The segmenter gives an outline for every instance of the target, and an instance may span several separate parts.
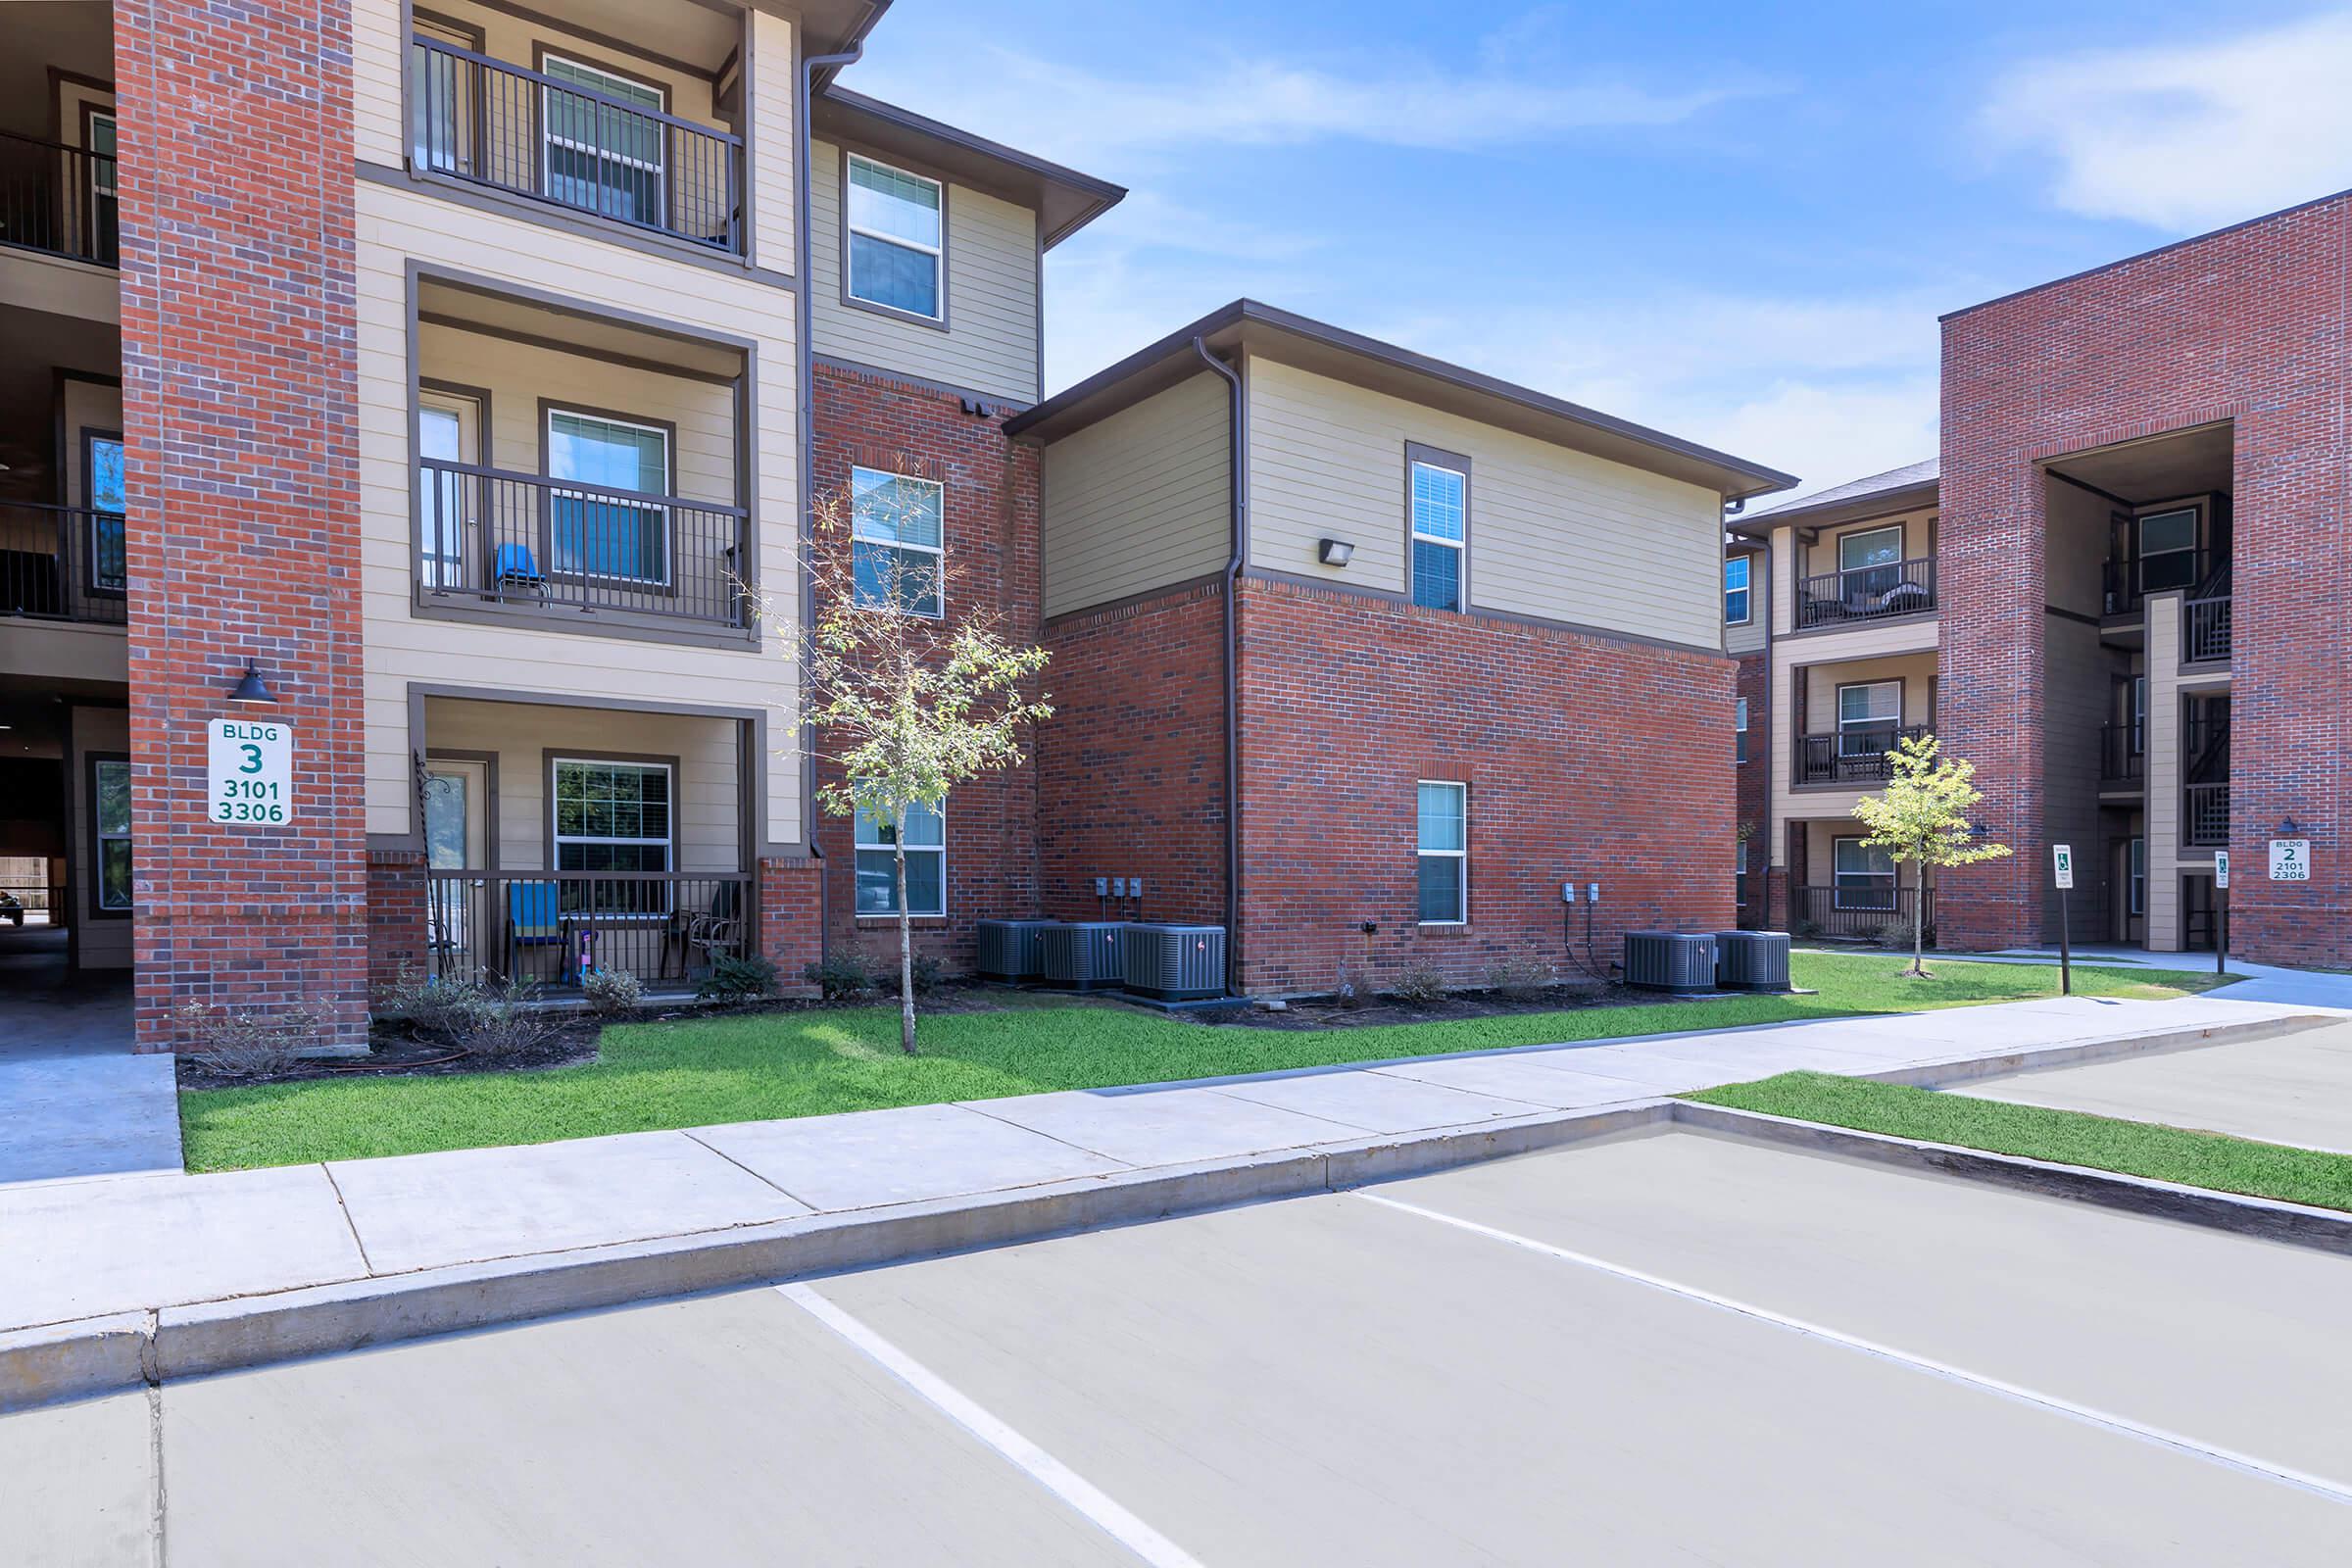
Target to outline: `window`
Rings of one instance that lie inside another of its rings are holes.
[[[89,154],[89,194],[90,233],[86,236],[90,256],[112,266],[119,255],[120,207],[119,199],[118,130],[117,118],[111,111],[88,110],[84,143]]]
[[[944,487],[940,482],[854,466],[851,479],[853,570],[858,605],[879,607],[895,601],[907,613],[937,618],[943,613]]]
[[[84,431],[84,474],[86,502],[90,509],[90,587],[113,594],[124,591],[126,581],[125,529],[126,499],[123,444],[120,435],[112,432]]]
[[[1451,611],[1464,610],[1463,573],[1468,483],[1466,471],[1415,458],[1409,462],[1409,528],[1411,598],[1417,606]]]
[[[542,74],[585,90],[573,93],[552,84],[543,87],[543,185],[548,198],[627,221],[659,225],[663,219],[663,158],[666,129],[662,120],[636,111],[640,108],[662,116],[667,109],[662,88],[549,53],[541,62]]]
[[[1417,788],[1417,825],[1418,919],[1421,924],[1466,924],[1466,784],[1422,781]]]
[[[1727,559],[1724,569],[1724,612],[1727,624],[1747,624],[1751,618],[1751,578],[1752,557],[1743,555]]]
[[[1736,761],[1741,763],[1748,761],[1749,700],[1742,697],[1736,700],[1735,709],[1736,748]]]
[[[1838,756],[1848,758],[1880,756],[1893,749],[1901,709],[1901,682],[1885,681],[1838,687]]]
[[[2144,674],[2132,677],[2130,695],[2130,744],[2132,756],[2144,755],[2146,732],[2146,705],[2147,683]]]
[[[936,181],[853,154],[848,157],[848,294],[854,299],[935,320],[944,320],[942,298],[944,187]]]
[[[1736,842],[1736,875],[1744,878],[1749,872],[1749,841],[1743,838]]]
[[[90,805],[95,881],[92,894],[95,910],[103,914],[129,913],[134,904],[130,767],[126,757],[93,755],[90,760]]]
[[[2191,586],[2195,577],[2194,562],[2198,528],[2198,511],[2192,507],[2146,514],[2137,519],[2140,583],[2142,593]]]
[[[904,826],[907,913],[914,916],[942,916],[945,912],[944,811],[918,806],[909,808]],[[895,851],[899,835],[860,807],[855,817],[856,880],[856,911],[860,915],[895,915],[898,911]]]
[[[668,578],[670,511],[664,507],[587,493],[557,490],[551,497],[552,570],[563,573],[666,585]],[[550,409],[547,415],[547,472],[552,477],[617,491],[666,494],[669,487],[669,433],[665,428],[581,413]]]
[[[553,761],[552,802],[556,871],[665,873],[672,869],[672,772],[668,763],[559,758]],[[606,914],[667,913],[667,883],[630,879],[604,883],[566,883],[562,892],[563,908]]]
[[[1888,593],[1900,583],[1905,534],[1899,525],[1853,532],[1838,538],[1839,570],[1844,580],[1840,595],[1874,596]]]
[[[2146,862],[2144,838],[2135,836],[2128,840],[2128,912],[2136,918],[2145,912]]]
[[[1833,840],[1834,896],[1836,907],[1842,910],[1895,910],[1895,867],[1885,849],[1865,848],[1862,838],[1842,837]]]

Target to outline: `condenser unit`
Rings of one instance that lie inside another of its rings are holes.
[[[1159,1000],[1198,1000],[1224,994],[1226,933],[1222,926],[1138,923],[1125,926],[1121,937],[1122,966],[1125,989]]]
[[[1715,939],[1709,934],[1687,934],[1657,931],[1626,932],[1624,967],[1627,985],[1637,988],[1677,992],[1701,992],[1715,989]]]
[[[1047,985],[1065,989],[1090,990],[1120,986],[1123,977],[1121,934],[1126,923],[1105,921],[1086,922],[1054,922],[1040,933],[1042,978]]]
[[[976,922],[977,953],[975,969],[986,978],[1013,981],[1038,978],[1043,972],[1042,933],[1058,922],[1040,919],[984,919]]]
[[[1787,993],[1790,988],[1790,937],[1785,933],[1741,930],[1715,932],[1717,982],[1723,989]]]

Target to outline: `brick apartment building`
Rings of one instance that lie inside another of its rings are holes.
[[[1928,729],[1979,767],[1984,828],[2017,855],[1951,873],[1926,891],[1940,945],[1973,950],[2056,940],[2059,918],[2049,847],[2071,844],[2080,869],[2067,910],[2073,939],[2209,951],[2216,938],[2215,850],[2230,852],[2230,950],[2260,961],[2352,963],[2352,872],[2343,832],[2352,798],[2343,717],[2352,708],[2352,618],[2346,617],[2348,440],[2338,415],[2352,372],[2352,328],[2341,284],[2352,240],[2352,197],[2334,196],[1944,317],[1940,459],[1732,518],[1726,596],[1751,595],[1752,621],[1731,629],[1752,726],[1740,793],[1748,837],[1742,897],[1752,919],[1863,936],[1922,895],[1860,844],[1851,800],[1876,785],[1893,736]],[[2305,845],[2306,879],[2272,879],[2273,844]]]
[[[1559,881],[1601,882],[1600,954],[1627,921],[1723,924],[1733,900],[1697,850],[1650,848],[1661,828],[1697,847],[1730,831],[1728,692],[1712,578],[1719,507],[1787,476],[1292,318],[1240,308],[1042,405],[1043,255],[1120,200],[1119,187],[852,92],[838,81],[882,15],[878,1],[272,0],[226,10],[186,0],[26,0],[0,19],[0,863],[22,867],[39,942],[72,974],[130,973],[141,1045],[172,1047],[185,1002],[326,1004],[335,1045],[360,1040],[370,984],[405,968],[565,981],[581,956],[674,982],[722,953],[762,952],[792,975],[829,944],[881,943],[892,906],[878,833],[817,812],[786,654],[809,608],[798,562],[812,496],[885,496],[856,546],[878,560],[956,556],[965,596],[1052,644],[1057,716],[1028,768],[956,793],[938,821],[909,828],[920,941],[958,967],[979,916],[1092,912],[1095,875],[1141,876],[1148,912],[1234,919],[1242,984],[1321,990],[1343,966],[1437,961],[1460,979],[1500,956],[1563,958]],[[1066,520],[1087,506],[1082,450],[1200,337],[1219,365],[1186,362],[1183,515],[1132,521],[1108,557]],[[289,820],[215,822],[209,735],[224,719],[290,734]]]

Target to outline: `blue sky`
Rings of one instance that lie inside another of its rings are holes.
[[[900,0],[846,84],[1129,185],[1129,200],[1048,258],[1048,386],[1057,389],[1232,297],[1249,295],[1605,409],[1799,473],[1808,490],[1931,455],[1936,445],[1936,314],[2352,184],[2352,11],[2256,3],[2221,8],[2163,3],[1588,6],[1321,0],[1137,4],[1132,0]]]

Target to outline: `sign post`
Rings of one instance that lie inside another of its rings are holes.
[[[2230,885],[2230,856],[2228,850],[2217,850],[2215,856],[2215,881],[2217,894],[2216,926],[2216,974],[2226,974],[2226,958],[2228,944],[2228,892]]]
[[[2067,896],[2074,884],[2074,865],[2070,845],[2052,845],[2055,885],[2059,895],[2060,918],[2061,977],[2062,994],[2071,995],[2071,938]]]
[[[278,720],[216,719],[208,725],[208,816],[212,822],[278,826],[294,820],[291,726]]]

